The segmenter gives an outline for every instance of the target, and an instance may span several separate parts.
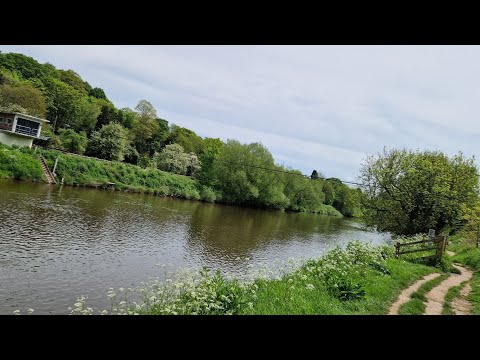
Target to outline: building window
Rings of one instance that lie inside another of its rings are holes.
[[[15,132],[22,134],[28,135],[32,136],[37,137],[40,123],[21,118],[17,118],[17,123],[16,127]]]

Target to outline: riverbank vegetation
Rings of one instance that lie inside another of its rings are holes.
[[[197,198],[241,206],[321,213],[331,215],[359,216],[362,212],[362,192],[346,185],[337,179],[326,179],[315,170],[310,177],[304,176],[301,172],[276,163],[268,149],[260,143],[242,144],[237,141],[200,137],[194,131],[178,126],[159,117],[153,105],[145,100],[140,100],[134,110],[127,108],[118,109],[108,98],[103,89],[91,85],[73,70],[61,70],[50,64],[41,64],[34,59],[21,54],[9,53],[0,53],[0,108],[9,111],[15,111],[46,118],[51,121],[42,130],[42,135],[48,137],[49,141],[35,140],[36,144],[48,149],[57,149],[91,157],[123,163],[111,165],[94,160],[89,161],[62,154],[56,173],[68,184],[84,185],[114,182],[116,188],[167,194],[174,194],[193,199]],[[191,177],[190,182],[174,174]],[[167,190],[166,187],[181,188],[185,190]],[[50,152],[42,152],[51,161]],[[179,180],[178,186],[171,183]]]
[[[252,279],[242,281],[223,275],[218,271],[214,273],[207,269],[196,272],[182,272],[175,274],[165,275],[165,279],[156,279],[142,284],[136,289],[110,289],[106,295],[110,300],[110,308],[99,311],[88,307],[88,298],[81,296],[70,310],[72,314],[91,314],[95,313],[110,314],[298,314],[386,314],[390,305],[398,295],[402,289],[427,274],[436,271],[435,268],[394,258],[392,248],[388,246],[373,246],[356,242],[350,242],[345,249],[338,248],[329,252],[319,259],[307,261],[294,270],[276,271],[263,271],[252,275]]]
[[[37,181],[35,182],[43,181],[43,173],[39,161],[35,158],[31,149],[25,148],[12,148],[1,143],[0,144],[0,178],[10,178],[27,181]]]

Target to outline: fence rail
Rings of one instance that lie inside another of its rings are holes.
[[[395,245],[396,249],[396,256],[412,253],[427,251],[436,250],[436,252],[433,256],[439,259],[443,256],[448,242],[448,236],[443,235],[441,236],[437,236],[433,238],[425,240],[408,243],[401,243],[397,242]],[[427,246],[418,249],[408,250],[407,249],[402,251],[402,248],[406,248],[413,245],[417,245],[420,244],[427,244]],[[430,245],[435,244],[435,247]]]

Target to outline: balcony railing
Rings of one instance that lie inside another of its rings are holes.
[[[21,134],[37,137],[38,133],[38,129],[36,128],[31,128],[26,126],[18,125],[17,123],[16,127],[15,132]]]

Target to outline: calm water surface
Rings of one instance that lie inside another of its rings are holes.
[[[0,180],[0,314],[10,314],[16,309],[34,308],[36,313],[66,314],[78,295],[88,295],[88,305],[99,309],[107,306],[106,293],[109,287],[133,287],[150,277],[160,276],[163,272],[159,264],[166,264],[171,271],[181,268],[206,266],[239,275],[245,274],[249,266],[268,265],[289,258],[318,257],[329,248],[344,244],[353,239],[376,244],[390,240],[388,235],[364,231],[354,221],[319,215],[260,210],[143,195]]]

